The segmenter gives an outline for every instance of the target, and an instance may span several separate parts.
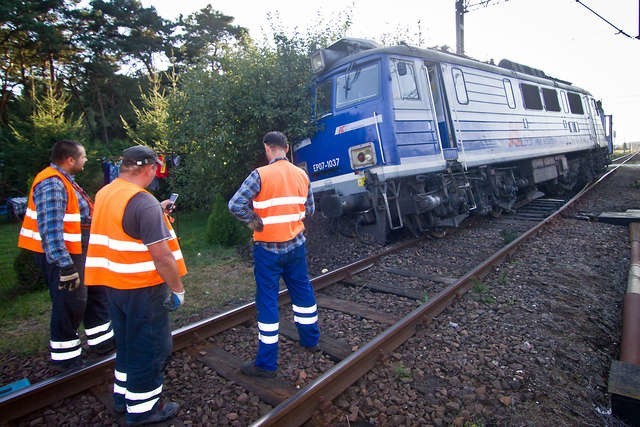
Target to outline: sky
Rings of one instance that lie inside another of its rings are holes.
[[[549,75],[568,81],[592,93],[596,99],[600,99],[607,114],[612,114],[615,134],[614,143],[620,145],[626,142],[640,142],[640,38],[640,0],[510,0],[489,0],[486,7],[481,0],[466,0],[470,11],[464,14],[464,40],[465,54],[477,60],[486,61],[492,59],[497,63],[504,58],[540,69]],[[235,18],[233,23],[247,28],[254,40],[263,40],[270,28],[269,20],[276,16],[285,29],[305,34],[308,28],[321,22],[343,22],[347,11],[351,10],[352,24],[346,36],[382,41],[391,34],[406,34],[410,45],[422,41],[421,47],[448,45],[454,52],[456,45],[454,0],[323,0],[316,2],[301,0],[141,0],[143,6],[154,6],[159,14],[168,19],[176,19],[180,14],[189,15],[211,4],[214,9]],[[583,5],[587,6],[602,17],[597,16]]]

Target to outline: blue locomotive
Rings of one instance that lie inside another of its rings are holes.
[[[610,129],[600,103],[588,92],[567,82],[546,75],[543,71],[505,60],[497,66],[441,51],[407,46],[382,47],[373,42],[359,39],[343,39],[312,54],[314,104],[313,113],[317,126],[316,135],[294,145],[294,162],[308,171],[318,208],[324,214],[352,227],[359,236],[385,241],[389,231],[407,228],[417,233],[457,226],[471,214],[486,215],[512,211],[517,203],[551,193],[565,192],[591,180],[608,165],[611,149]]]

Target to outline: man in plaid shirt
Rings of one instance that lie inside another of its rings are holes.
[[[262,138],[268,164],[251,172],[229,202],[228,207],[233,215],[253,230],[254,275],[256,282],[256,303],[258,326],[258,348],[256,358],[243,364],[241,370],[244,375],[271,378],[277,375],[279,328],[278,294],[280,278],[284,280],[291,297],[294,319],[299,335],[301,347],[313,352],[317,351],[320,333],[318,325],[318,313],[314,291],[309,279],[307,264],[303,219],[314,213],[315,207],[309,179],[306,172],[290,163],[286,158],[289,148],[287,138],[281,131],[271,131]]]
[[[85,192],[72,177],[83,169],[87,159],[84,147],[76,141],[60,140],[53,146],[50,165],[34,178],[17,246],[33,252],[36,263],[42,272],[52,300],[50,351],[52,368],[58,372],[82,366],[82,348],[78,333],[78,329],[83,319],[89,348],[99,354],[106,354],[114,349],[113,331],[109,320],[106,294],[103,287],[94,287],[88,291],[83,282],[84,267],[93,203]]]

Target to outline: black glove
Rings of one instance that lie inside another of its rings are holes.
[[[247,225],[251,230],[257,231],[259,232],[263,230],[263,223],[261,218],[259,217],[255,217],[254,219],[250,221]]]
[[[58,289],[61,290],[74,291],[80,284],[80,279],[79,274],[73,264],[60,268],[60,273]]]

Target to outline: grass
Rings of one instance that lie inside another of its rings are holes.
[[[0,226],[0,277],[0,330],[4,331],[0,341],[0,352],[13,351],[19,353],[31,352],[37,349],[46,349],[48,341],[48,336],[50,309],[50,301],[48,292],[44,290],[22,295],[15,295],[17,280],[13,265],[14,259],[18,255],[17,238],[20,226],[20,222],[2,222]]]
[[[474,284],[472,288],[472,297],[477,301],[481,302],[485,304],[492,304],[496,302],[496,297],[492,296],[490,291],[488,287],[484,284],[478,280],[473,281]]]
[[[412,378],[412,374],[411,369],[404,366],[402,362],[399,362],[393,366],[394,374],[400,381],[405,382],[410,381]]]
[[[253,299],[255,287],[251,259],[241,256],[235,248],[224,248],[209,244],[206,240],[206,228],[208,212],[196,212],[194,213],[177,213],[174,224],[188,269],[188,275],[183,278],[185,289],[185,305],[171,315],[176,328],[201,319],[203,313],[209,315],[223,311],[223,307]],[[19,224],[0,224],[0,248],[4,256],[0,259],[0,277],[3,281],[0,291],[4,297],[0,299],[0,330],[4,331],[0,339],[0,354],[8,352],[25,355],[47,352],[49,333],[50,299],[46,290],[8,297],[15,288],[16,282],[13,266],[13,260],[17,254],[16,239]]]
[[[0,291],[8,290],[14,287],[16,283],[16,276],[13,267],[13,261],[19,252],[19,248],[17,246],[17,238],[19,230],[21,224],[16,222],[4,222],[0,224],[0,254],[3,254],[0,258]]]
[[[508,284],[508,276],[506,271],[501,271],[498,276],[497,280],[499,284],[504,286]]]

